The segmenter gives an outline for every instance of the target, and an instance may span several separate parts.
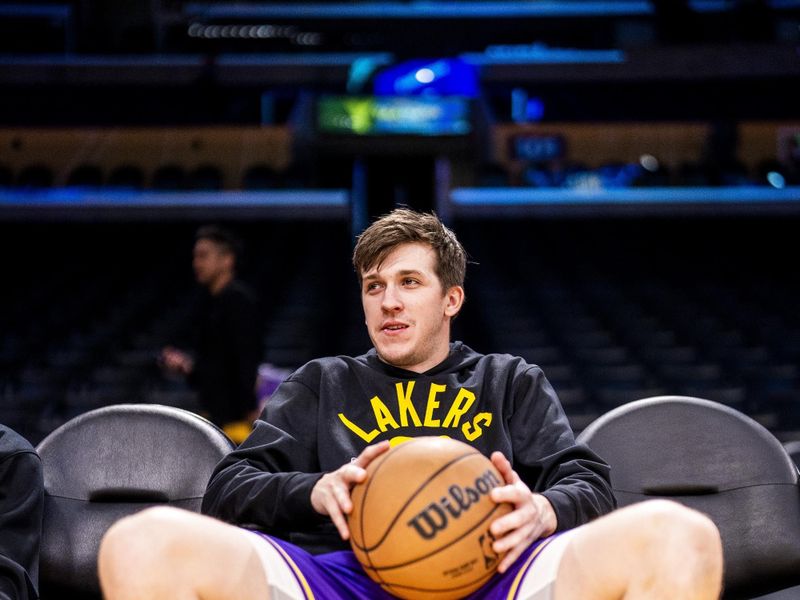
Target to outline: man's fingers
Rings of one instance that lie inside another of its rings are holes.
[[[491,490],[490,497],[495,503],[507,503],[513,505],[515,512],[524,509],[529,516],[538,513],[538,509],[532,500],[530,492],[524,487],[517,485],[506,485],[497,487]]]
[[[506,483],[511,484],[515,483],[520,480],[519,476],[516,474],[507,458],[501,453],[496,451],[491,454],[491,461],[498,470]]]
[[[332,490],[333,495],[342,513],[349,514],[352,510],[352,502],[350,497],[349,488],[341,485],[335,485]]]
[[[335,498],[331,497],[327,505],[327,508],[329,516],[336,527],[342,539],[345,540],[349,539],[349,529],[345,518],[338,503]]]
[[[527,546],[516,546],[504,556],[503,559],[498,566],[498,570],[501,574],[505,572],[517,559],[523,551]]]
[[[496,537],[496,541],[492,544],[495,551],[499,553],[509,551],[515,546],[528,540],[536,528],[534,524],[526,524],[521,526],[505,529],[502,533],[498,534],[493,533]]]
[[[387,451],[390,447],[389,441],[384,441],[373,445],[367,446],[352,464],[365,468],[373,459]]]
[[[490,529],[495,538],[499,539],[503,536],[512,531],[526,526],[535,522],[538,523],[538,518],[533,512],[526,507],[521,509],[514,510],[506,515],[498,518],[493,522]]]
[[[350,537],[346,517],[352,510],[353,506],[350,495],[350,491],[353,485],[364,481],[367,474],[365,468],[374,458],[387,451],[390,446],[388,441],[367,447],[353,462],[344,465],[334,472],[324,475],[317,483],[312,490],[311,497],[312,506],[322,514],[327,514],[336,527],[342,539],[346,541]]]
[[[525,548],[527,548],[533,540],[538,538],[537,527],[533,522],[528,524],[510,529],[506,535],[501,535],[492,545],[492,547],[497,554],[507,553],[497,568],[502,572],[516,560]]]
[[[340,468],[339,472],[342,481],[349,489],[352,485],[364,481],[366,477],[366,470],[354,463],[351,463]]]
[[[490,496],[493,501],[497,503],[507,502],[513,504],[516,506],[524,502],[524,494],[520,489],[513,485],[506,485],[493,488],[490,493]]]

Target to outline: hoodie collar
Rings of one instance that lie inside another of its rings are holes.
[[[455,371],[477,361],[479,355],[460,341],[450,342],[450,350],[447,358],[427,371],[421,373],[408,370],[389,364],[380,359],[374,347],[359,358],[373,368],[393,377],[404,379],[411,379],[423,376],[433,376],[442,373]]]

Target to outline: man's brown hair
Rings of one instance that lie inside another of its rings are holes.
[[[420,213],[407,208],[399,208],[378,219],[359,236],[353,253],[353,263],[360,283],[363,273],[383,262],[388,255],[400,244],[418,242],[430,244],[436,255],[435,271],[443,287],[443,292],[454,286],[463,286],[467,262],[466,253],[453,232],[445,226],[434,213]]]

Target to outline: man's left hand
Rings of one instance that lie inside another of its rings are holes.
[[[494,452],[491,456],[492,462],[502,476],[506,485],[492,489],[491,497],[496,503],[505,502],[513,506],[512,512],[495,520],[490,529],[496,540],[492,548],[499,554],[507,552],[497,569],[501,573],[505,572],[530,544],[539,539],[550,535],[555,532],[557,525],[557,518],[551,504],[543,495],[532,492],[513,469],[508,460],[499,452]]]

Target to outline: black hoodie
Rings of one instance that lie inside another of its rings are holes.
[[[0,600],[26,600],[37,598],[36,586],[38,578],[39,554],[41,538],[44,495],[42,467],[39,457],[30,443],[8,427],[0,424]]]
[[[381,362],[374,349],[360,357],[333,357],[311,361],[289,377],[272,396],[249,438],[215,468],[204,498],[202,512],[228,522],[265,531],[316,552],[347,548],[328,517],[316,513],[309,500],[312,488],[324,473],[333,471],[360,454],[367,445],[396,438],[445,435],[472,445],[487,456],[494,450],[502,451],[531,490],[545,494],[556,512],[559,531],[580,525],[615,508],[609,481],[609,467],[586,447],[577,444],[556,394],[539,367],[509,355],[482,355],[455,341],[446,360],[422,375]]]

